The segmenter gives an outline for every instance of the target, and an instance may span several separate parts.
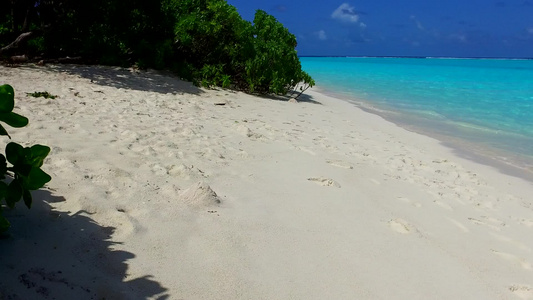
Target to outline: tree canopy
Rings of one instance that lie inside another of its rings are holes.
[[[253,23],[243,20],[235,8],[223,0],[93,0],[89,1],[69,0],[0,0],[0,55],[7,58],[17,54],[24,54],[33,59],[50,59],[64,57],[80,57],[82,62],[126,66],[136,65],[141,68],[169,69],[176,72],[184,78],[206,87],[219,86],[260,94],[285,94],[303,83],[301,91],[315,84],[313,79],[302,70],[296,49],[296,37],[272,16],[261,10],[257,10]]]

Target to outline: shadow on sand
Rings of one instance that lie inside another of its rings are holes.
[[[59,64],[55,65],[49,65],[45,67],[31,67],[38,68],[42,71],[47,69],[54,72],[62,72],[91,80],[92,83],[104,86],[133,90],[155,92],[165,94],[182,94],[186,93],[199,95],[205,92],[202,89],[195,86],[190,82],[184,81],[180,79],[173,73],[166,71],[135,71],[127,68],[106,66],[83,65],[65,64]],[[279,101],[289,101],[292,97],[297,95],[297,92],[293,95],[284,96],[272,95],[255,95],[262,98]],[[323,105],[317,101],[310,95],[304,93],[298,97],[297,102],[309,103]],[[231,93],[236,91],[227,90]]]
[[[136,257],[132,253],[113,249],[116,244],[111,238],[115,228],[101,226],[91,219],[88,213],[80,211],[70,215],[66,212],[53,210],[48,203],[65,201],[64,197],[56,196],[46,189],[33,192],[34,204],[30,211],[20,202],[14,210],[4,210],[4,214],[13,226],[0,240],[1,253],[0,258],[0,299],[167,299],[166,289],[148,275],[137,278],[129,278],[127,261]]]
[[[104,86],[133,90],[146,91],[167,94],[167,93],[180,94],[186,93],[191,94],[200,94],[204,92],[201,89],[188,82],[182,80],[170,72],[162,71],[135,71],[131,69],[117,67],[86,65],[57,64],[59,65],[49,65],[45,67],[55,71],[63,72],[91,80],[92,83]]]
[[[298,102],[315,104],[322,105],[322,103],[315,100],[313,96],[303,93],[305,94],[300,95],[297,99]],[[291,95],[287,96],[269,95],[258,95],[258,97],[259,97],[272,100],[281,101],[288,101],[291,99]]]
[[[315,100],[314,100],[313,96],[309,95],[304,93],[305,94],[300,95],[297,100],[299,102],[309,103],[322,105],[322,103]]]

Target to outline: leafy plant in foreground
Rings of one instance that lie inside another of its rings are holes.
[[[7,230],[11,225],[3,215],[4,200],[7,207],[14,208],[16,203],[22,199],[27,207],[31,209],[32,199],[31,190],[36,190],[42,187],[51,180],[50,176],[41,170],[44,160],[50,151],[49,147],[41,145],[36,145],[29,147],[24,147],[14,142],[6,144],[5,155],[0,154],[0,179],[6,180],[6,175],[12,179],[8,184],[4,181],[0,181],[0,232]],[[12,112],[14,105],[14,89],[9,85],[2,85],[0,88],[0,121],[16,128],[25,127],[28,123],[28,118]],[[0,123],[0,135],[4,135],[11,138],[3,126]],[[7,166],[9,162],[12,166]]]

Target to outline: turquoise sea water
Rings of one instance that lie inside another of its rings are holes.
[[[302,67],[315,79],[317,86],[327,93],[331,93],[375,111],[387,118],[416,131],[433,135],[457,147],[483,155],[492,157],[526,170],[533,171],[533,60],[415,58],[360,58],[338,57],[301,57]]]

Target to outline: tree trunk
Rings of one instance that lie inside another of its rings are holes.
[[[11,0],[11,21],[12,23],[11,30],[13,34],[18,34],[29,30],[31,13],[32,9],[36,6],[36,0]]]
[[[11,23],[12,27],[11,29],[12,33],[16,33],[17,32],[16,23],[16,16],[15,1],[17,0],[11,0]]]

